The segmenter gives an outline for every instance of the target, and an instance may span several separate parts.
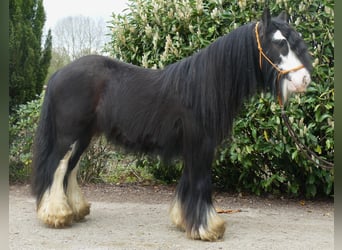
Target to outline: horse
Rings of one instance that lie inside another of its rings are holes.
[[[245,101],[256,93],[269,91],[279,98],[280,103],[286,103],[292,93],[304,92],[311,81],[312,60],[305,42],[289,23],[289,16],[284,12],[272,18],[269,9],[265,8],[258,22],[254,21],[240,26],[192,55],[162,69],[147,69],[104,56],[96,55],[85,56],[72,62],[52,75],[48,82],[36,132],[33,152],[32,191],[36,198],[37,217],[48,226],[55,228],[64,228],[84,219],[90,213],[90,204],[85,198],[77,182],[78,161],[93,137],[103,134],[109,142],[135,153],[157,154],[165,161],[177,157],[183,161],[183,169],[169,212],[172,222],[190,238],[207,241],[215,241],[223,238],[227,223],[218,215],[213,205],[212,192],[211,167],[216,147],[231,133],[233,121]]]

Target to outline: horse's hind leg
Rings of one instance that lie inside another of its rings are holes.
[[[84,217],[90,213],[90,205],[87,201],[82,193],[82,191],[77,182],[77,175],[79,168],[79,163],[77,163],[76,167],[72,170],[68,178],[68,184],[66,192],[67,199],[70,206],[73,212],[73,219],[76,221],[80,221],[85,218]]]
[[[71,157],[73,153],[75,148],[75,144],[73,144],[70,149],[60,161],[54,173],[53,180],[50,188],[45,191],[38,205],[37,210],[38,217],[47,225],[52,227],[59,228],[70,225],[73,219],[73,212],[71,208],[68,203],[67,196],[65,195],[63,182],[68,168],[68,164]]]
[[[71,171],[67,179],[67,185],[66,194],[68,202],[73,212],[73,219],[76,221],[80,221],[84,219],[84,217],[90,213],[90,203],[88,203],[83,194],[81,189],[78,184],[77,179],[77,175],[79,168],[79,159],[85,148],[88,146],[90,139],[84,141],[80,140],[81,144],[78,145],[75,155],[72,158],[69,163],[69,171]]]

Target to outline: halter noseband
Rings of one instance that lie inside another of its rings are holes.
[[[279,83],[280,78],[284,75],[288,74],[288,73],[296,71],[301,69],[304,68],[304,65],[300,65],[291,69],[287,70],[281,70],[277,65],[273,63],[269,57],[264,53],[260,42],[258,30],[258,26],[259,22],[257,22],[255,27],[255,31],[256,39],[258,47],[259,53],[259,65],[261,70],[262,68],[262,57],[264,57],[272,66],[274,68],[278,71],[277,80],[278,96],[278,100],[279,104],[283,109],[283,104],[281,94]]]

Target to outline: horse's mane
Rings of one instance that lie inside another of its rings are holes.
[[[261,77],[258,61],[258,52],[256,42],[253,33],[254,24],[250,23],[240,27],[226,35],[218,39],[206,48],[201,50],[195,54],[169,66],[162,70],[161,79],[165,93],[173,93],[180,98],[182,103],[187,107],[192,110],[196,117],[204,127],[208,135],[214,138],[215,142],[219,143],[231,130],[233,119],[241,106],[245,98],[253,94],[259,89],[265,89]]]

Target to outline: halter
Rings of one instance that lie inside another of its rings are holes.
[[[280,69],[277,65],[273,63],[271,59],[264,53],[260,42],[258,30],[258,26],[259,22],[257,22],[255,27],[255,31],[256,39],[258,47],[259,53],[259,65],[261,70],[262,68],[262,57],[264,57],[272,66],[274,68],[278,71],[277,79],[278,99],[279,104],[283,109],[283,103],[282,101],[280,88],[279,83],[280,78],[285,75],[291,72],[294,72],[303,68],[304,68],[304,65],[301,65],[288,70],[284,70]]]

